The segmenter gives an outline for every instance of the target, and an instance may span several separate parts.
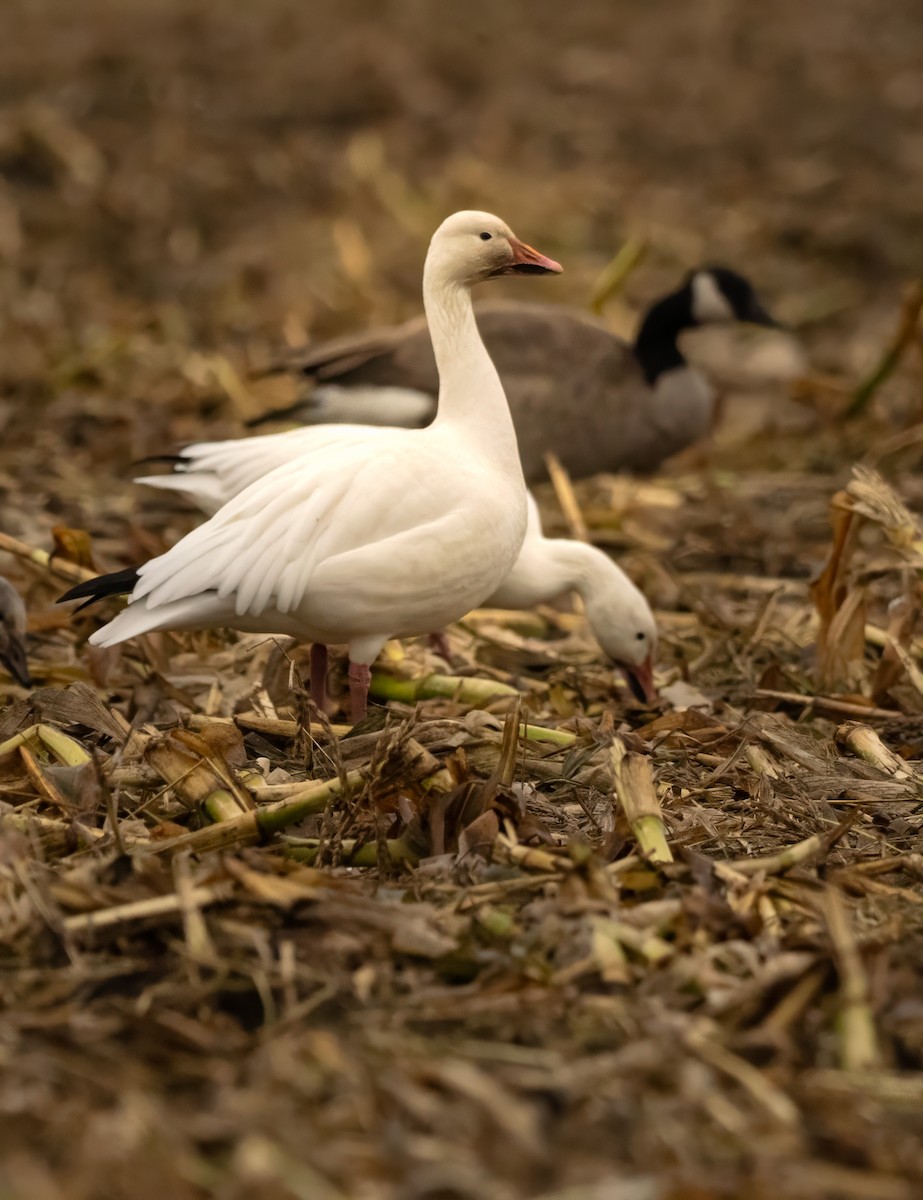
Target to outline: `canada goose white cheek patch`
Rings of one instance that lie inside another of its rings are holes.
[[[730,304],[719,288],[713,276],[707,270],[695,274],[692,283],[692,314],[697,323],[703,323],[734,320],[734,313]]]

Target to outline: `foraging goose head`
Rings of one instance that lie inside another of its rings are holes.
[[[687,277],[692,322],[699,325],[718,322],[737,321],[779,329],[779,324],[768,312],[759,300],[751,283],[745,277],[730,269],[721,267],[704,267],[693,272]]]
[[[654,683],[653,664],[658,638],[655,620],[646,598],[622,572],[617,588],[615,579],[610,580],[606,595],[591,599],[587,606],[587,618],[602,648],[623,676],[633,696],[643,703],[654,703],[659,695]]]
[[[445,220],[433,236],[427,258],[427,270],[441,277],[447,283],[469,287],[484,280],[510,274],[526,275],[560,273],[563,269],[557,262],[543,255],[517,238],[502,220],[486,212],[465,211],[454,214]]]
[[[22,600],[16,591],[8,581],[0,577],[0,662],[22,687],[31,687],[33,682],[28,669],[25,638],[26,626],[26,611]]]

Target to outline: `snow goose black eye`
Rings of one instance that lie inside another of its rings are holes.
[[[639,641],[644,641],[646,638],[646,634],[643,632],[638,632],[636,635],[636,639]]]
[[[480,239],[485,241],[493,239],[491,233],[485,231],[480,233]]]

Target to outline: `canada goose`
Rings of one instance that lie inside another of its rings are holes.
[[[544,454],[553,451],[575,479],[606,471],[649,471],[708,432],[713,422],[716,392],[702,371],[688,363],[678,345],[679,334],[691,327],[736,320],[771,327],[778,326],[759,301],[749,280],[726,267],[703,267],[689,273],[678,289],[649,306],[633,345],[615,336],[590,316],[571,308],[527,302],[480,303],[475,310],[481,334],[502,379],[515,424],[525,478],[530,482],[545,477]],[[438,377],[424,319],[416,318],[402,325],[338,339],[310,348],[285,368],[315,381],[312,395],[292,407],[267,414],[254,423],[293,417],[310,424],[346,421],[383,425],[426,425],[435,411]]]

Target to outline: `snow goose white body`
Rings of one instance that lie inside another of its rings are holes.
[[[518,557],[507,578],[485,603],[492,607],[524,609],[552,601],[568,591],[576,591],[584,601],[588,621],[605,654],[622,670],[635,697],[649,702],[655,697],[652,666],[657,640],[656,624],[645,597],[621,569],[602,550],[582,542],[544,537],[537,503],[529,493],[527,531]],[[136,481],[162,486],[180,493],[210,514],[245,488],[284,463],[293,461],[307,452],[337,445],[343,426],[323,425],[289,433],[189,446],[184,452],[190,465],[188,471]],[[370,438],[388,432],[383,427],[369,427]]]
[[[527,525],[526,493],[512,421],[499,377],[478,333],[470,297],[472,285],[500,275],[557,273],[561,266],[520,242],[497,216],[464,211],[447,219],[434,234],[424,266],[423,298],[440,376],[438,413],[430,426],[416,430],[339,426],[335,440],[274,469],[241,492],[166,553],[133,570],[102,577],[71,589],[62,600],[130,593],[128,607],[89,639],[96,645],[111,645],[152,630],[227,627],[290,634],[316,644],[348,644],[353,719],[365,712],[371,664],[388,638],[435,632],[479,604],[501,584],[517,558]]]

